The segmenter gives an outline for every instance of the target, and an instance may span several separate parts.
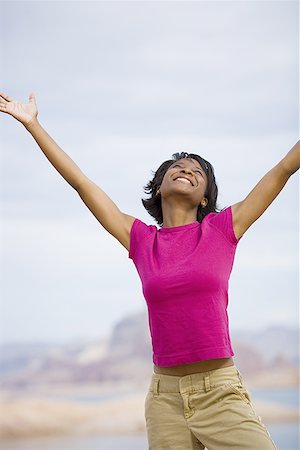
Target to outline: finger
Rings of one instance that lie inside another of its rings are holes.
[[[5,99],[5,100],[9,102],[14,100],[9,96],[8,95],[1,92],[0,95],[1,97]]]
[[[0,94],[0,101],[3,103],[7,103],[7,102],[3,96],[3,94]]]

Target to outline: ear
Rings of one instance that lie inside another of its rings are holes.
[[[156,195],[160,195],[160,186],[159,186],[156,192]]]
[[[207,206],[208,202],[209,201],[205,198],[203,199],[202,199],[201,203],[201,207],[204,208]]]

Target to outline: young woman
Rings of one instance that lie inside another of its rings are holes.
[[[0,111],[11,115],[25,126],[53,166],[75,190],[103,227],[127,249],[139,273],[148,310],[149,323],[152,341],[154,369],[145,401],[145,416],[150,450],[170,449],[175,450],[203,449],[214,450],[274,450],[275,445],[262,421],[253,408],[250,395],[234,362],[228,326],[227,306],[228,300],[228,284],[237,244],[245,232],[263,213],[277,196],[289,178],[299,168],[300,156],[300,140],[296,143],[283,159],[269,171],[243,200],[218,212],[216,206],[218,192],[213,168],[209,162],[196,154],[178,153],[160,166],[144,189],[151,197],[143,200],[144,206],[160,226],[147,225],[133,216],[123,213],[103,191],[85,175],[66,153],[56,143],[39,124],[35,97],[32,93],[27,104],[15,101],[6,94],[0,93]]]

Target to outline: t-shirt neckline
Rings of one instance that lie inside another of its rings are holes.
[[[197,227],[200,223],[197,221],[195,221],[191,223],[178,226],[166,227],[161,227],[158,231],[161,233],[167,233],[172,232],[183,231]]]

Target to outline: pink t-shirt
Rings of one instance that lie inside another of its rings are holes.
[[[227,310],[228,300],[228,284],[238,240],[233,229],[231,205],[218,213],[210,213],[204,217],[201,223],[197,221],[181,226],[157,228],[153,225],[148,225],[136,218],[131,228],[129,257],[133,260],[141,280],[143,292],[148,307],[148,317],[152,343],[154,364],[160,366],[170,366],[192,363],[203,360],[234,356],[230,340]]]

